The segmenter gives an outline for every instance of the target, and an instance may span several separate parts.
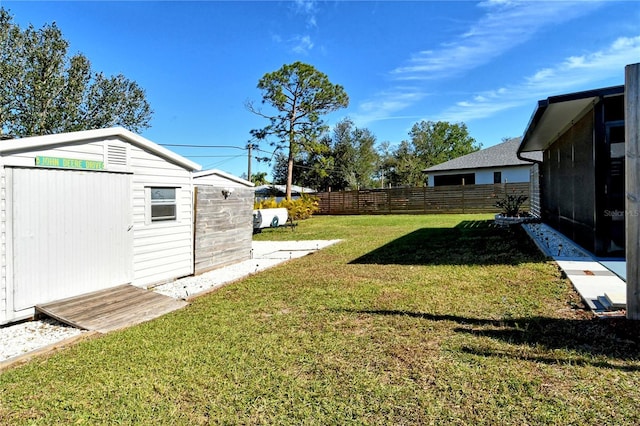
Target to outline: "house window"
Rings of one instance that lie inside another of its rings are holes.
[[[494,172],[494,184],[498,184],[502,182],[502,178],[501,173],[500,171],[496,171],[498,172]]]
[[[152,187],[150,190],[150,204],[151,212],[150,216],[152,222],[161,221],[176,220],[177,218],[176,214],[177,210],[176,195],[176,188],[166,188]]]
[[[475,185],[475,173],[469,173],[467,174],[462,174],[444,175],[434,176],[434,186],[457,185]]]

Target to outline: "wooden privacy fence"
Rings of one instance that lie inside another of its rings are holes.
[[[254,188],[235,188],[232,196],[226,199],[221,191],[227,187],[220,187],[205,185],[197,185],[195,190],[194,235],[194,273],[198,274],[234,263],[250,259],[252,245]]]
[[[445,213],[497,213],[501,210],[495,206],[496,201],[508,194],[523,194],[530,197],[529,182],[519,183],[472,185],[375,189],[338,192],[324,192],[313,194],[319,198],[319,205],[320,209],[316,214],[338,215],[377,214],[397,214],[401,213],[414,214]],[[521,208],[528,210],[529,206],[529,197]]]

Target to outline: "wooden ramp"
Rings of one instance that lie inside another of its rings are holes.
[[[119,286],[74,297],[35,306],[37,314],[43,314],[80,329],[93,330],[103,333],[141,323],[158,317],[186,306],[187,302],[169,297],[155,292],[130,285]]]

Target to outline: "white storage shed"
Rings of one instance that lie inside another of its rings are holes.
[[[194,269],[193,194],[193,172],[200,169],[199,165],[123,128],[110,128],[0,141],[0,209],[1,241],[0,324],[33,316],[35,305],[129,283],[144,287],[192,274]]]
[[[250,188],[253,194],[254,190],[254,184],[244,179],[217,169],[210,169],[194,173],[194,177],[196,185],[204,185],[229,189],[233,192],[237,188]]]

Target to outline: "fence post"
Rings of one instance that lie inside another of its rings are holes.
[[[463,177],[462,179],[461,196],[462,212],[464,215],[465,211],[465,180]]]
[[[425,183],[423,186],[423,214],[426,214],[427,210],[427,188],[428,184]]]

